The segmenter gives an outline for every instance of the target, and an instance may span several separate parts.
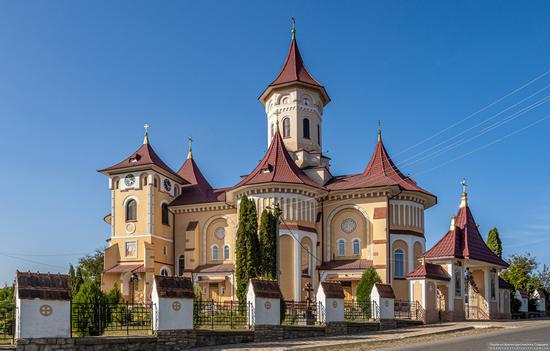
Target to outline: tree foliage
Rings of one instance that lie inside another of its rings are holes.
[[[495,227],[489,231],[487,239],[487,245],[490,250],[496,255],[500,258],[502,258],[502,243],[499,234],[498,229]]]
[[[261,260],[260,253],[260,246],[258,238],[258,223],[256,207],[254,202],[243,196],[240,201],[239,214],[239,224],[237,232],[236,249],[236,263],[237,297],[240,302],[246,301],[246,292],[249,279],[254,278],[260,275],[260,264]]]
[[[84,280],[94,280],[97,282],[101,282],[101,275],[104,269],[104,249],[96,249],[93,254],[87,255],[83,257],[79,260],[78,268],[80,268]]]
[[[358,302],[370,302],[370,295],[373,287],[375,283],[381,283],[381,279],[378,274],[374,268],[367,268],[363,273],[359,282],[357,286],[357,291],[356,293]]]
[[[102,335],[105,325],[97,316],[101,306],[105,304],[106,300],[105,296],[101,290],[98,282],[94,280],[86,280],[81,286],[78,292],[73,298],[73,309],[76,308],[78,312],[74,314],[77,317],[73,319],[73,327],[80,336],[93,336]]]
[[[509,267],[500,274],[502,278],[511,284],[517,289],[526,289],[530,293],[534,291],[534,289],[540,286],[540,282],[536,274],[537,262],[536,258],[528,254],[522,255],[520,254],[512,255],[509,261]]]
[[[276,256],[276,246],[277,224],[278,220],[275,214],[265,209],[264,208],[261,218],[261,223],[259,231],[259,238],[261,262],[260,276],[273,280],[277,275]]]

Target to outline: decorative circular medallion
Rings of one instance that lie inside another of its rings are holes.
[[[338,307],[338,303],[335,299],[332,303],[332,307],[336,309]]]
[[[127,174],[124,180],[125,184],[125,185],[129,187],[134,185],[135,183],[135,176],[132,174],[128,174],[128,176]]]
[[[178,301],[176,301],[172,303],[172,308],[174,311],[178,311],[181,310],[181,303]]]
[[[266,301],[264,305],[265,309],[267,310],[271,309],[272,306],[270,301]]]
[[[171,191],[172,185],[169,179],[164,179],[163,184],[164,188],[167,192]]]
[[[225,238],[225,228],[223,227],[218,227],[217,229],[216,227],[214,234],[217,239],[222,240]]]
[[[125,229],[128,234],[130,234],[134,233],[136,228],[134,223],[128,223],[125,225]]]
[[[40,307],[40,314],[45,317],[51,316],[53,312],[53,308],[49,305],[45,304]]]
[[[347,218],[342,221],[341,226],[342,231],[348,234],[353,232],[356,230],[357,226],[357,224],[355,220],[351,218]]]

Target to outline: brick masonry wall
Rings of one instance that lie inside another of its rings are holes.
[[[348,334],[347,328],[349,323],[345,322],[329,322],[326,324],[325,331],[325,335],[329,336],[332,335],[344,335]]]
[[[284,339],[288,339],[307,338],[325,336],[325,327],[311,326],[283,326],[283,331]]]
[[[279,325],[254,325],[254,342],[276,341],[280,341],[284,339],[284,331],[283,326]]]
[[[380,330],[380,324],[377,322],[348,322],[347,325],[347,333],[349,334],[353,334],[366,332],[371,331],[376,331]]]

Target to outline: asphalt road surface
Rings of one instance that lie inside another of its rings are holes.
[[[483,334],[477,334],[451,338],[437,341],[416,343],[404,346],[385,349],[380,350],[419,351],[437,350],[450,351],[550,351],[550,325],[546,323],[533,326],[514,329],[505,329]],[[532,347],[515,348],[510,346],[499,347],[493,344],[532,344],[537,342],[545,345],[538,348]]]

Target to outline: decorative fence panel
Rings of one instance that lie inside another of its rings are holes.
[[[71,308],[71,335],[77,336],[122,335],[147,335],[152,333],[153,321],[153,304],[129,304],[127,303],[115,304],[72,303]]]
[[[15,305],[0,305],[0,344],[8,344],[13,343],[15,331],[15,319],[16,309]]]
[[[288,325],[304,325],[311,326],[320,324],[324,319],[324,308],[321,303],[302,301],[281,300],[281,324]]]
[[[226,301],[222,302],[212,301],[204,301],[196,300],[194,301],[193,314],[193,324],[195,329],[207,328],[212,329],[241,329],[250,327],[249,321],[252,321],[253,315],[252,307],[248,302],[241,303],[233,301]]]
[[[400,319],[408,319],[417,320],[421,319],[421,307],[419,303],[415,301],[394,300],[394,310],[395,318]]]
[[[348,301],[344,301],[344,317],[346,321],[351,321],[362,322],[372,320],[379,320],[379,309],[378,304],[374,301],[368,302]]]

